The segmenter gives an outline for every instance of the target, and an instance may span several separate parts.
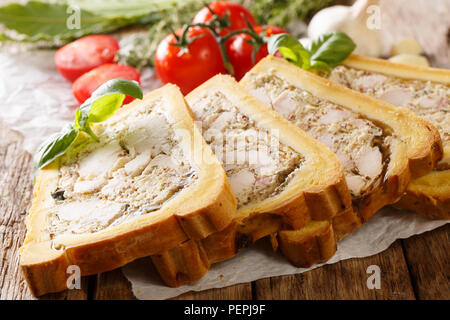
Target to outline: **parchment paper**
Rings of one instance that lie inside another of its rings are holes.
[[[10,127],[24,134],[24,149],[33,154],[45,137],[60,130],[62,126],[73,121],[74,110],[78,105],[71,92],[71,84],[60,76],[56,70],[53,61],[54,51],[0,52],[0,116]],[[176,296],[185,292],[193,290],[197,291],[227,286],[272,276],[300,273],[311,269],[294,268],[279,254],[273,252],[268,243],[262,241],[241,252],[232,259],[213,265],[209,273],[196,284],[184,285],[178,288],[169,288],[162,283],[152,266],[149,258],[140,259],[124,267],[123,271],[132,284],[134,294],[141,299],[163,299]],[[362,227],[339,243],[337,253],[327,264],[350,258],[364,257],[376,254],[388,248],[396,239],[405,238],[431,230],[448,223],[448,221],[429,220],[421,215],[408,212],[402,212],[389,208],[384,208]],[[143,91],[148,91],[161,85],[151,69],[142,74]]]

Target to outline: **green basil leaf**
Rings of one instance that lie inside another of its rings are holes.
[[[137,82],[129,80],[117,78],[118,79],[113,79],[108,81],[95,90],[89,99],[82,104],[91,103],[99,97],[109,94],[124,94],[138,99],[142,99],[143,95],[142,90]]]
[[[310,48],[311,58],[312,64],[314,64],[314,61],[320,61],[327,64],[331,67],[335,67],[347,58],[353,51],[356,47],[356,45],[351,38],[344,33],[339,31],[333,31],[335,32],[328,33],[321,36],[317,39],[313,41]]]
[[[38,150],[35,156],[35,168],[38,169],[42,168],[51,163],[53,160],[62,155],[67,151],[78,135],[79,131],[71,125],[65,127],[62,131],[51,136],[45,141],[41,145]]]
[[[98,98],[93,102],[90,110],[88,115],[88,119],[89,123],[93,123],[105,121],[107,119],[121,106],[126,96],[123,94],[108,94],[110,95],[105,95]]]
[[[90,134],[93,138],[95,136],[92,131],[88,129],[91,123],[104,121],[110,117],[121,105],[126,96],[130,96],[135,98],[142,99],[143,95],[142,90],[137,82],[123,79],[114,79],[108,81],[95,90],[89,99],[82,104],[76,114],[75,123],[75,127]]]
[[[324,73],[329,74],[331,73],[331,67],[327,64],[321,61],[314,61],[312,65],[311,64],[311,69],[312,69],[324,72]]]
[[[303,68],[309,68],[309,58],[310,54],[295,37],[290,34],[277,34],[270,37],[268,41],[268,50],[271,55],[275,55],[279,51],[283,56],[287,60]]]
[[[90,126],[92,123],[104,121],[114,114],[115,111],[122,105],[123,101],[127,95],[135,98],[142,99],[143,95],[142,91],[137,82],[123,79],[113,79],[100,86],[92,95],[89,99],[84,102],[76,112],[74,124],[66,127],[60,132],[49,137],[39,148],[35,156],[35,168],[39,169],[45,166],[66,152],[75,140],[81,130],[90,135],[94,140],[98,140]]]
[[[278,50],[286,60],[293,62],[295,64],[299,64],[299,56],[291,49],[287,47],[280,47]]]

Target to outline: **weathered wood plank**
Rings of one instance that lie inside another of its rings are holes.
[[[26,231],[24,220],[29,208],[32,195],[32,188],[31,169],[32,163],[31,156],[23,150],[22,145],[23,138],[20,134],[9,129],[4,122],[0,120],[0,249],[0,300],[5,299],[33,299],[33,297],[28,289],[19,267],[19,249],[25,236]],[[48,295],[44,298],[51,299],[87,299],[87,286],[79,290],[72,290],[59,294]]]
[[[94,300],[106,300],[110,299],[117,300],[132,300],[137,299],[132,292],[131,284],[122,273],[121,269],[117,269],[112,271],[96,275],[96,282],[93,297]]]
[[[89,298],[89,294],[90,284],[96,280],[89,277],[82,277],[81,280],[81,289],[66,290],[62,292],[56,293],[52,293],[41,296],[39,299],[44,300],[88,300]]]
[[[239,284],[227,287],[207,290],[199,292],[188,292],[177,297],[173,300],[228,300],[248,300],[252,299],[252,287],[251,283],[246,283],[244,284]]]
[[[418,299],[437,299],[450,300],[450,241],[449,241],[450,227],[448,224],[438,229],[403,240],[402,241],[415,292]]]
[[[112,271],[97,275],[96,278],[96,283],[93,298],[97,300],[112,299],[136,299],[132,292],[131,285],[122,272],[120,268]],[[174,298],[176,300],[186,300],[209,299],[215,300],[226,299],[252,299],[252,292],[251,283],[246,284],[240,284],[224,288],[214,289],[198,292],[189,292]]]
[[[415,299],[414,293],[400,242],[396,241],[388,250],[374,256],[364,258],[344,260],[335,264],[329,265],[301,274],[262,279],[255,282],[254,291],[255,299],[391,299]],[[370,265],[379,266],[381,273],[381,289],[368,289],[367,280],[370,275],[365,272]]]

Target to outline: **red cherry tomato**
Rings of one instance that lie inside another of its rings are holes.
[[[119,45],[116,39],[110,36],[104,35],[93,35],[89,36],[86,36],[64,46],[57,51],[54,58],[56,66],[61,75],[71,82],[75,81],[78,77],[100,65],[113,62],[116,53],[119,49]]]
[[[181,48],[172,44],[176,44],[176,37],[171,33],[162,40],[157,49],[155,56],[155,67],[158,75],[163,83],[172,83],[179,86],[183,94],[186,94],[213,76],[219,73],[226,73],[219,46],[211,32],[198,28],[189,29],[188,38],[199,37],[188,45],[187,50]],[[181,29],[176,31],[177,36],[181,36]]]
[[[255,61],[252,59],[253,47],[248,41],[252,39],[250,35],[245,34],[241,34],[231,38],[231,42],[227,42],[227,53],[230,61],[234,69],[234,77],[239,80],[259,61],[263,58],[268,55],[267,44],[263,44],[256,53]],[[265,35],[268,36],[281,33],[288,33],[287,31],[279,27],[273,26],[258,26],[254,28],[256,33],[261,34],[265,27]]]
[[[72,88],[73,94],[80,104],[89,98],[96,89],[109,80],[118,78],[137,81],[140,84],[140,73],[135,69],[129,66],[114,64],[104,64],[86,73],[80,77],[73,83]],[[131,102],[135,98],[128,96],[124,99],[124,104]]]
[[[240,29],[244,29],[248,28],[245,18],[253,26],[257,25],[256,21],[252,14],[244,7],[236,3],[224,1],[216,1],[218,2],[213,2],[208,6],[214,13],[221,17],[225,16],[228,12],[231,24],[228,28],[224,28],[221,33],[222,36],[227,34],[231,31]],[[212,19],[213,15],[207,7],[204,7],[197,13],[193,20],[193,23],[206,23]]]

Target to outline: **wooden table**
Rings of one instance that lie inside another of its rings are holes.
[[[184,294],[176,299],[383,299],[450,299],[450,246],[449,238],[450,224],[435,230],[403,240],[398,240],[384,252],[367,258],[346,260],[301,274],[268,278],[224,288]],[[23,150],[21,146],[23,139],[20,134],[11,130],[0,120],[0,270],[0,299],[33,299],[20,272],[18,249],[22,243],[25,233],[24,219],[30,204],[32,194],[31,171],[31,156]],[[404,36],[413,36],[423,44],[434,65],[445,67],[450,66],[447,34],[440,37],[435,33],[445,22],[449,28],[448,13],[450,9],[450,1],[446,0],[429,2],[424,0],[417,1],[396,0],[389,6],[382,5],[382,13],[387,22],[386,26],[387,41],[393,41]],[[82,278],[82,289],[47,295],[42,299],[134,299],[130,284],[122,274],[121,270],[115,270],[110,272]],[[378,265],[381,270],[381,289],[369,290],[366,285],[367,269],[371,265]]]

